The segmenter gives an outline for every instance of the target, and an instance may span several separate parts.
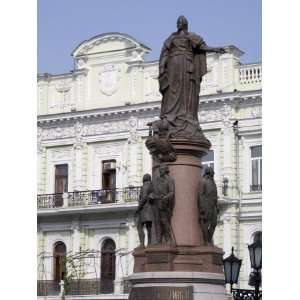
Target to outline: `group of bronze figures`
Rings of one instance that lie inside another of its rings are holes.
[[[141,246],[145,247],[145,241],[144,226],[147,229],[148,245],[152,245],[166,243],[174,241],[171,224],[172,211],[174,206],[175,188],[174,180],[169,176],[169,169],[167,165],[161,165],[159,168],[159,176],[152,182],[150,173],[143,176],[143,184],[139,198],[139,204],[135,216],[136,223]]]
[[[174,181],[169,174],[169,169],[166,164],[162,164],[159,168],[159,176],[152,181],[150,173],[143,176],[143,185],[139,197],[139,203],[138,208],[135,214],[135,220],[138,232],[141,247],[145,247],[145,234],[144,229],[146,228],[147,233],[148,245],[169,244],[176,245],[176,241],[172,230],[171,219],[175,201],[175,186]],[[198,197],[198,208],[199,224],[201,228],[204,241],[207,244],[212,244],[212,238],[217,224],[218,208],[217,202],[218,198],[217,193],[217,188],[214,179],[214,172],[211,167],[207,167],[204,172],[203,179],[199,184]]]
[[[148,245],[167,243],[176,243],[173,233],[171,223],[172,214],[175,203],[175,182],[169,174],[168,162],[176,161],[176,153],[171,142],[172,138],[187,139],[197,141],[204,140],[210,145],[209,141],[205,138],[199,125],[198,116],[200,86],[203,76],[207,73],[206,52],[213,52],[221,54],[226,52],[224,48],[209,47],[199,35],[188,31],[188,21],[184,16],[180,16],[177,21],[177,31],[171,34],[165,42],[162,49],[159,62],[159,88],[162,95],[161,111],[159,120],[149,123],[150,131],[146,144],[154,160],[159,167],[159,173],[155,173],[152,181],[150,173],[143,176],[143,185],[139,199],[139,204],[135,217],[141,246],[145,246],[144,226],[147,230]],[[203,239],[206,244],[211,244],[213,235],[217,224],[218,209],[217,204],[217,189],[214,180],[214,170],[209,167],[204,170],[203,178],[199,181],[198,200],[198,206],[199,226],[201,227]]]

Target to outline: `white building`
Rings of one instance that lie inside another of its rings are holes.
[[[158,88],[158,61],[146,62],[144,56],[152,50],[129,35],[118,33],[107,33],[92,38],[81,43],[72,53],[75,67],[72,72],[58,75],[42,74],[38,76],[38,275],[39,295],[57,295],[58,288],[57,283],[65,272],[72,280],[69,289],[76,294],[79,286],[82,294],[93,294],[95,299],[127,299],[126,288],[126,277],[133,271],[133,259],[131,252],[138,244],[138,238],[133,219],[133,214],[137,206],[137,197],[142,175],[151,171],[151,159],[144,143],[148,133],[147,123],[158,117],[161,97]],[[213,147],[202,163],[213,165],[215,170],[215,179],[219,190],[220,216],[214,239],[216,245],[222,247],[227,256],[234,245],[236,255],[243,259],[240,279],[241,287],[247,287],[250,265],[247,244],[252,243],[255,234],[261,235],[262,168],[261,145],[261,63],[242,65],[239,57],[244,53],[235,46],[227,46],[227,54],[208,54],[208,72],[203,79],[200,96],[199,119],[203,130]],[[62,262],[65,256],[69,266],[67,272]]]

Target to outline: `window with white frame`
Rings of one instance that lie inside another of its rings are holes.
[[[209,150],[209,151],[204,157],[203,155],[202,162],[202,174],[203,174],[206,167],[212,167],[210,168],[214,169],[214,152],[213,150]]]
[[[262,147],[263,146],[259,145],[258,146],[254,146],[250,147],[250,151],[251,169],[251,176],[250,191],[261,191],[262,189]]]

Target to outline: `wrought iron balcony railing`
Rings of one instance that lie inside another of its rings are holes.
[[[103,189],[99,190],[79,191],[65,193],[53,194],[41,194],[37,196],[37,205],[38,209],[45,208],[73,207],[82,206],[91,206],[105,204],[110,203],[133,202],[138,200],[139,195],[141,187],[128,187],[121,189]]]
[[[63,193],[57,193],[55,194],[43,194],[37,195],[37,207],[40,208],[50,208],[59,207],[63,206]]]

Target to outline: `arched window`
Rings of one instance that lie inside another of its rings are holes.
[[[107,239],[102,243],[101,254],[101,292],[104,293],[113,293],[114,289],[115,269],[115,261],[116,257],[115,254],[116,246],[113,240],[111,239]]]
[[[54,280],[60,282],[64,277],[66,269],[66,246],[63,242],[59,241],[60,242],[55,243],[53,251],[54,263]]]

